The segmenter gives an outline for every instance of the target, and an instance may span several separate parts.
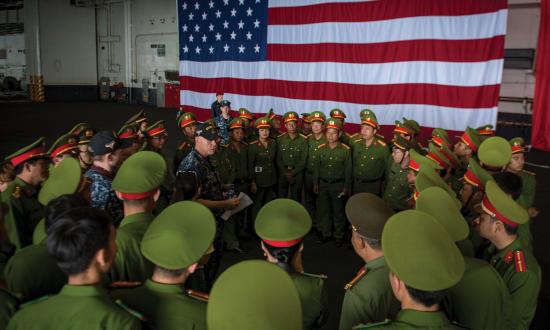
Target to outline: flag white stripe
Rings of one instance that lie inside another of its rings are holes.
[[[480,14],[457,16],[434,16],[414,17],[377,21],[366,22],[336,23],[332,22],[298,25],[269,25],[268,30],[268,44],[305,44],[328,43],[376,43],[409,40],[428,39],[451,40],[464,40],[488,38],[506,34],[506,24],[507,10],[504,9],[496,12]]]
[[[232,61],[202,62],[180,61],[180,75],[201,78],[221,78],[225,77],[243,79],[269,79],[289,81],[312,82],[327,82],[372,85],[415,83],[423,83],[458,86],[476,86],[500,84],[503,64],[503,59],[482,62],[467,62],[463,63],[451,62],[425,61],[395,62],[377,64],[364,64],[327,62],[319,63],[315,62],[303,63],[267,61],[261,62],[238,62]]]
[[[405,104],[370,105],[328,101],[292,99],[267,96],[251,96],[227,93],[223,97],[230,101],[233,109],[244,107],[253,112],[267,112],[268,107],[273,107],[275,112],[282,115],[286,111],[294,110],[299,113],[320,110],[328,114],[329,110],[337,107],[343,110],[347,116],[346,121],[352,123],[359,123],[359,111],[368,107],[375,112],[381,125],[394,125],[394,121],[403,117],[416,119],[422,126],[431,127],[439,127],[450,130],[462,131],[469,127],[477,127],[489,123],[496,123],[497,107],[466,109],[427,105]],[[187,105],[207,109],[214,99],[214,95],[210,93],[199,93],[186,90],[181,90],[180,95],[182,105]]]
[[[367,2],[378,1],[376,0],[333,0],[329,1],[323,0],[270,0],[268,4],[268,8],[287,7],[295,7],[311,5],[331,3],[350,3],[363,2]]]

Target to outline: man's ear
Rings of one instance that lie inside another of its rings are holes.
[[[154,202],[157,202],[160,196],[160,189],[157,188],[156,192],[154,193],[153,198]]]
[[[97,264],[100,268],[104,268],[109,262],[108,258],[107,251],[104,247],[96,252],[94,259]]]
[[[122,195],[120,192],[116,191],[115,192],[115,193],[118,199],[123,200]]]
[[[190,274],[194,273],[197,267],[198,267],[198,263],[195,263],[191,265],[187,268],[187,272]]]

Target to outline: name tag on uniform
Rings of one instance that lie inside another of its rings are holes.
[[[255,173],[261,173],[263,171],[263,167],[259,166],[255,166]]]

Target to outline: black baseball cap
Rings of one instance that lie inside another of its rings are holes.
[[[104,130],[97,133],[92,137],[89,143],[89,148],[94,156],[100,156],[109,153],[113,152],[121,147],[121,142],[113,131]]]
[[[220,103],[220,104],[222,107],[225,106],[230,106],[231,102],[230,104],[230,101],[226,100],[222,100]]]
[[[200,136],[210,141],[215,140],[219,138],[218,132],[216,127],[212,126],[212,124],[205,122],[198,122],[196,125],[196,136]]]

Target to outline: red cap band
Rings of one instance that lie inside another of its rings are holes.
[[[418,163],[412,159],[410,159],[409,162],[409,169],[413,170],[417,172],[420,170],[420,164]]]
[[[468,183],[476,187],[481,190],[484,190],[484,188],[479,179],[469,167],[464,175],[464,180]]]
[[[429,152],[426,156],[428,158],[434,161],[444,168],[447,168],[448,166],[446,162],[444,161],[434,153]]]
[[[134,138],[138,136],[137,135],[135,132],[128,130],[130,131],[126,131],[119,135],[119,138],[122,139]]]
[[[119,192],[123,200],[138,200],[146,198],[155,194],[158,189],[159,188],[152,190],[153,191],[138,193],[127,193]]]
[[[69,144],[65,144],[55,149],[51,152],[50,157],[54,158],[70,150],[77,148],[77,144],[75,143],[71,143]]]
[[[473,143],[473,142],[470,138],[465,132],[461,137],[460,140],[467,145],[475,152],[477,152],[478,148],[478,146]]]
[[[24,153],[20,155],[16,156],[9,160],[14,167],[28,160],[29,159],[39,156],[45,156],[46,152],[44,146],[39,146]]]
[[[506,217],[497,211],[495,207],[492,204],[487,196],[485,196],[481,204],[482,207],[485,212],[501,221],[514,228],[518,226],[518,224],[510,220]]]
[[[364,119],[366,120],[362,120],[362,122],[360,123],[368,125],[374,128],[374,129],[378,129],[379,128],[377,123],[376,123],[372,121],[368,120]]]
[[[405,134],[407,135],[411,135],[411,133],[404,128],[402,127],[395,127],[393,131],[397,133]]]
[[[263,240],[265,243],[271,246],[276,247],[290,247],[295,245],[299,243],[303,240],[303,237],[298,239],[287,241],[277,241]]]
[[[165,132],[167,130],[163,127],[157,127],[159,128],[154,128],[148,131],[147,134],[147,135],[151,136],[155,136]]]
[[[183,128],[191,124],[196,122],[196,120],[192,118],[188,118],[187,120],[182,120],[180,123],[180,128]]]
[[[478,130],[477,132],[479,135],[492,136],[494,135],[494,131],[489,129],[481,129],[483,130]]]
[[[512,152],[513,154],[518,153],[524,153],[525,151],[523,146],[519,145],[515,145],[510,148],[512,148]]]

